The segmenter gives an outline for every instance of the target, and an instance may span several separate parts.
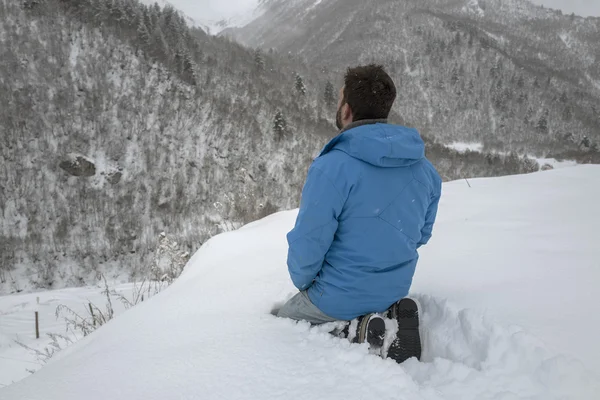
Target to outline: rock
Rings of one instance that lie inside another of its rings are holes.
[[[68,173],[73,176],[80,177],[93,177],[96,173],[96,167],[93,161],[86,157],[82,155],[69,155],[67,160],[62,161],[59,165],[59,167],[64,170]]]
[[[115,172],[111,172],[107,175],[106,179],[111,185],[115,185],[119,183],[123,175],[121,171],[113,171]]]
[[[555,168],[550,164],[547,163],[545,164],[541,167],[541,171],[545,171],[552,170]]]

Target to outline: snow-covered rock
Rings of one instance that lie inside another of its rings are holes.
[[[96,168],[95,164],[92,160],[85,156],[76,154],[69,154],[64,160],[60,162],[59,167],[71,175],[78,177],[93,177],[96,173]]]

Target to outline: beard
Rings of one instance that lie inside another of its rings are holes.
[[[343,128],[342,117],[341,108],[343,107],[339,107],[336,113],[336,126],[338,130],[342,130]]]

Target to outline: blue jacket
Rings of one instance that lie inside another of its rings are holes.
[[[323,312],[334,319],[349,320],[371,312],[383,312],[409,292],[418,258],[417,249],[428,242],[431,236],[441,193],[441,179],[433,166],[424,156],[424,143],[416,130],[391,124],[374,123],[356,124],[333,139],[311,165],[303,191],[299,214],[294,228],[287,236],[289,245],[288,268],[292,281],[300,291],[307,290],[309,298]]]

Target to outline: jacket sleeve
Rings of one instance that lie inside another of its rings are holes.
[[[289,246],[287,263],[290,276],[295,286],[302,291],[309,288],[320,271],[323,265],[325,257],[331,245],[338,226],[338,218],[342,210],[344,202],[341,194],[324,172],[313,164],[309,170],[305,185],[303,189],[300,208],[294,229],[287,236]]]
[[[417,248],[427,244],[432,237],[433,227],[436,219],[438,208],[439,203],[441,196],[441,182],[437,188],[432,196],[430,204],[426,213],[425,219],[425,223],[421,231],[421,240],[417,244]]]

